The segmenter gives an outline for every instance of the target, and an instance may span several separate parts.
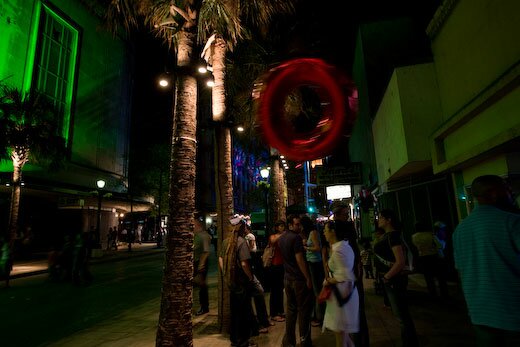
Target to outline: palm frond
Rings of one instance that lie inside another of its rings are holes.
[[[212,35],[216,33],[222,37],[226,42],[231,51],[238,42],[238,41],[246,37],[247,33],[241,23],[238,15],[234,8],[230,6],[230,2],[225,0],[205,0],[202,5],[199,18],[198,27],[199,42],[203,43]]]

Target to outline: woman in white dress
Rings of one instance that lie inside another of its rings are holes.
[[[337,287],[342,298],[346,298],[350,295],[348,302],[340,307],[333,291],[327,302],[323,325],[323,330],[328,329],[334,331],[336,336],[336,347],[348,347],[355,346],[349,334],[359,332],[359,298],[357,289],[354,284],[356,280],[353,270],[354,262],[354,253],[348,241],[344,240],[340,230],[337,230],[334,222],[329,222],[325,224],[324,235],[330,246],[331,253],[328,263],[330,274],[327,274],[324,282],[324,286],[333,285]]]

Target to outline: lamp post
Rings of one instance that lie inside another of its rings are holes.
[[[97,220],[96,230],[95,241],[95,248],[101,248],[100,237],[101,212],[102,196],[102,190],[104,187],[106,183],[104,180],[100,179],[96,181],[98,196]]]
[[[269,221],[269,208],[268,193],[269,189],[267,185],[270,172],[268,168],[264,168],[260,170],[260,174],[263,179],[265,180],[266,184],[264,188],[264,192],[265,210],[265,228],[266,236],[268,235],[269,231],[269,225],[268,227]]]

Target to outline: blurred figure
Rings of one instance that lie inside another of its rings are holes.
[[[455,265],[459,273],[470,318],[476,333],[477,346],[520,346],[520,214],[508,212],[515,209],[510,191],[501,177],[494,175],[484,175],[476,178],[472,183],[472,194],[479,203],[470,214],[456,228],[453,236]]]
[[[89,237],[89,233],[77,232],[74,238],[73,253],[72,280],[75,285],[87,284],[85,285],[91,284],[92,278],[88,266],[89,260],[88,249]]]
[[[5,280],[5,287],[8,288],[10,287],[10,272],[12,271],[12,267],[13,263],[12,258],[10,246],[8,240],[4,236],[0,236],[0,280]]]
[[[209,311],[209,299],[207,282],[208,264],[211,238],[204,228],[204,222],[203,217],[197,214],[194,223],[194,241],[193,245],[194,259],[194,263],[193,267],[194,271],[194,283],[199,289],[199,300],[200,308],[196,313],[197,316],[208,313]]]
[[[418,222],[415,225],[415,232],[412,236],[412,241],[418,251],[419,258],[418,256],[419,265],[422,269],[429,293],[432,297],[436,297],[437,295],[435,280],[436,278],[438,280],[440,293],[441,297],[445,299],[448,298],[448,289],[443,266],[439,257],[439,252],[442,247],[432,230],[428,230],[427,226],[424,223]]]
[[[373,279],[375,278],[373,272],[373,251],[371,247],[370,243],[368,240],[363,243],[363,248],[360,253],[361,261],[362,264],[365,271],[365,278],[368,279]]]

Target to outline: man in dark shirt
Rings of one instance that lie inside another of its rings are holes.
[[[285,272],[284,281],[284,286],[287,299],[286,330],[282,343],[283,347],[291,347],[296,346],[296,337],[295,333],[296,321],[298,319],[301,347],[308,347],[312,346],[311,335],[311,316],[313,304],[312,284],[305,261],[305,251],[302,238],[300,234],[302,230],[299,217],[295,215],[288,216],[289,231],[280,236],[278,243],[284,262],[284,268]]]

